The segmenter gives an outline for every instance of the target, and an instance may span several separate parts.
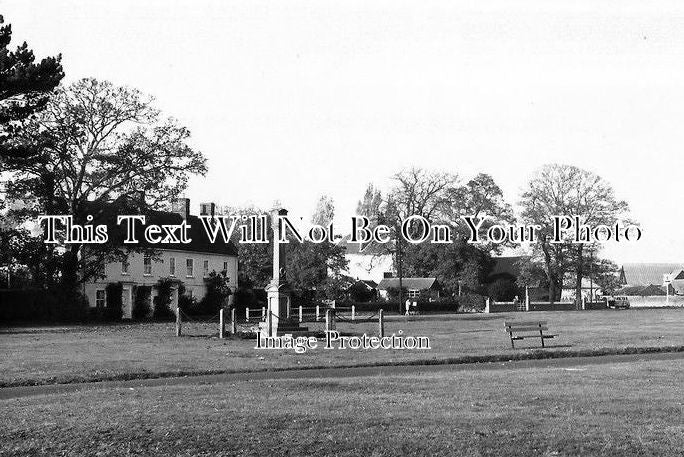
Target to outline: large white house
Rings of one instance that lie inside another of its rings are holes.
[[[183,284],[185,294],[200,300],[207,291],[206,280],[211,272],[225,272],[231,289],[235,290],[238,285],[238,259],[236,246],[231,242],[226,244],[222,242],[210,243],[205,234],[200,219],[190,214],[190,199],[179,199],[173,202],[173,210],[169,212],[156,212],[149,216],[149,223],[160,224],[180,224],[184,219],[190,225],[189,234],[192,241],[187,244],[161,244],[155,246],[156,255],[152,257],[141,253],[130,253],[127,261],[105,264],[104,269],[105,278],[85,283],[83,291],[87,298],[91,307],[105,307],[107,300],[107,285],[113,283],[122,283],[122,297],[123,319],[132,318],[134,302],[137,294],[147,294],[142,299],[147,300],[150,305],[157,294],[157,286],[161,278],[169,278]],[[215,204],[202,204],[201,215],[214,215]],[[173,287],[172,292],[172,301],[171,308],[175,309],[178,297],[178,287]]]
[[[370,280],[376,283],[380,283],[382,279],[394,276],[396,272],[394,266],[393,256],[389,251],[387,246],[372,242],[370,243],[348,243],[349,235],[341,241],[339,245],[345,248],[345,257],[348,262],[347,268],[341,273],[355,280]]]

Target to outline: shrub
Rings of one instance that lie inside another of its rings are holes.
[[[389,300],[391,301],[395,301],[399,300],[400,296],[400,289],[397,287],[391,287],[387,288],[387,295]],[[402,293],[403,294],[401,294],[404,299],[405,300],[408,294],[407,292],[408,292],[406,287],[402,287],[401,289]]]
[[[169,278],[161,278],[157,284],[158,295],[154,299],[153,319],[168,320],[173,319],[175,315],[170,306],[172,298],[172,287],[177,282]]]
[[[226,300],[232,293],[229,286],[229,280],[227,277],[225,272],[217,273],[213,270],[205,280],[207,287],[207,291],[205,295],[199,303],[199,308],[197,311],[199,314],[210,315],[217,313],[219,309],[225,305]]]
[[[485,307],[485,299],[482,295],[472,294],[457,296],[456,298],[459,304],[459,312],[482,312]]]
[[[12,290],[0,290],[0,322],[4,323],[17,322],[53,322],[58,320],[58,301],[55,294],[49,293],[42,289],[14,289]]]
[[[363,282],[357,282],[349,287],[348,291],[349,297],[352,301],[357,302],[368,302],[376,298],[376,294],[374,290],[369,289]]]
[[[150,286],[137,286],[135,290],[135,297],[133,306],[132,315],[133,319],[145,319],[150,317],[152,311],[150,306],[151,288]]]
[[[496,301],[512,301],[515,296],[520,296],[521,294],[519,289],[513,280],[504,278],[500,278],[489,284],[488,289],[487,288],[488,295]]]
[[[196,315],[197,313],[198,302],[197,302],[196,298],[187,295],[183,294],[179,296],[179,307],[182,312],[189,315]]]
[[[235,291],[234,298],[234,302],[233,306],[237,309],[256,308],[264,306],[267,301],[267,295],[265,291],[266,290],[240,287]]]
[[[88,318],[88,314],[89,306],[87,297],[78,290],[66,290],[61,288],[61,287],[52,292],[56,298],[57,302],[57,312],[55,318],[56,321],[69,322],[85,322]]]

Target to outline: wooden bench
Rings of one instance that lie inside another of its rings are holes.
[[[545,333],[548,329],[546,321],[514,321],[510,322],[504,322],[506,331],[509,335],[512,348],[514,348],[514,340],[521,340],[527,338],[541,338],[541,347],[545,347],[545,339],[555,338],[556,335]]]

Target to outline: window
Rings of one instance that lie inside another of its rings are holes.
[[[175,276],[176,272],[176,264],[175,260],[177,260],[173,257],[172,256],[169,260],[169,275],[171,276]]]
[[[194,275],[194,263],[193,259],[189,258],[187,259],[186,260],[186,276],[189,277],[193,277]]]
[[[146,275],[151,275],[152,271],[152,260],[150,256],[149,255],[145,255],[143,259],[143,274]]]
[[[223,270],[224,274],[227,274],[228,268],[228,263],[229,262],[225,261],[223,263]]]
[[[122,261],[121,268],[121,274],[124,275],[128,275],[129,273],[129,264],[128,259],[124,259],[126,260]]]
[[[418,298],[420,295],[420,290],[412,289],[410,290],[408,290],[408,298]]]
[[[208,260],[204,260],[203,265],[203,277],[208,277],[209,275],[209,262]]]
[[[106,291],[103,289],[100,289],[96,290],[96,307],[99,308],[105,308],[106,304]]]

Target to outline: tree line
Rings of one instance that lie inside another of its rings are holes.
[[[44,214],[72,215],[75,224],[96,223],[115,213],[126,214],[168,209],[169,202],[185,190],[190,176],[207,174],[207,161],[202,153],[189,146],[190,131],[156,109],[154,99],[135,89],[88,77],[63,86],[62,55],[37,60],[26,42],[11,50],[11,25],[1,25],[0,34],[0,266],[6,267],[5,287],[10,287],[9,279],[48,290],[61,297],[65,307],[74,302],[81,283],[103,276],[102,264],[125,260],[128,252],[117,245],[48,245],[25,224]],[[400,171],[392,177],[393,186],[385,192],[371,183],[359,199],[357,213],[398,230],[401,219],[417,214],[435,223],[454,221],[463,215],[488,216],[486,224],[522,222],[542,225],[540,241],[532,245],[529,259],[522,264],[518,286],[543,283],[551,300],[557,300],[570,277],[580,297],[582,279],[588,275],[605,290],[614,287],[615,264],[600,257],[600,246],[550,242],[550,216],[561,214],[582,215],[587,223],[609,225],[628,218],[628,204],[617,199],[610,184],[594,173],[569,165],[549,164],[535,171],[515,205],[509,204],[493,178],[484,172],[464,181],[458,174],[413,168]],[[487,280],[495,256],[508,246],[495,244],[472,245],[466,242],[467,234],[459,233],[451,244],[407,244],[397,237],[385,246],[403,276],[437,277],[449,294],[459,293],[464,289],[487,294]],[[351,280],[342,274],[347,266],[343,248],[335,243],[294,243],[289,246],[287,274],[293,288],[329,298],[341,297]],[[271,246],[248,243],[239,247],[239,280],[248,290],[264,286],[270,278]],[[334,203],[330,197],[321,197],[311,222],[325,226],[335,217]],[[258,208],[232,208],[242,214],[263,212]]]

